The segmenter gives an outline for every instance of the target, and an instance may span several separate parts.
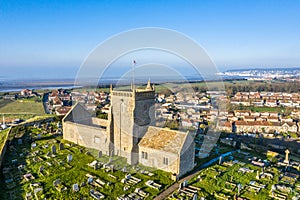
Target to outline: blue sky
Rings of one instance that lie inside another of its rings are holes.
[[[204,48],[220,69],[255,67],[293,67],[300,66],[300,1],[287,0],[277,1],[212,1],[206,0],[185,2],[173,0],[157,1],[108,1],[70,0],[44,1],[36,0],[32,1],[26,0],[0,0],[0,67],[2,71],[20,69],[24,70],[36,67],[53,68],[70,68],[79,67],[87,55],[102,41],[115,34],[130,29],[144,27],[159,27],[171,29],[184,33],[195,40]]]

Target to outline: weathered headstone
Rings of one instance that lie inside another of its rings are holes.
[[[183,183],[181,183],[180,182],[179,187],[180,190],[183,189]]]
[[[125,173],[127,173],[127,170],[125,166],[121,171]],[[105,164],[104,163],[104,165],[105,165]]]
[[[56,154],[56,146],[54,145],[52,145],[51,150],[52,150],[52,154]]]
[[[80,187],[84,187],[86,185],[85,182],[82,182],[80,185]]]
[[[38,134],[37,135],[37,139],[41,139],[42,137],[40,133]]]
[[[202,179],[200,175],[198,175],[197,180],[198,182],[202,180]]]
[[[260,178],[259,171],[257,169],[257,173],[256,178],[258,181]]]
[[[188,185],[188,181],[186,179],[183,183],[183,187],[187,187]]]
[[[242,188],[242,184],[239,183],[237,186],[238,190],[238,197],[240,194],[240,192]]]
[[[98,158],[101,158],[102,156],[102,151],[99,151],[98,154]]]
[[[44,168],[43,166],[40,166],[39,171],[41,174],[43,172]]]
[[[36,143],[32,143],[31,146],[33,148],[34,148],[38,145]]]
[[[49,152],[47,152],[46,157],[50,157],[51,155],[51,153]]]
[[[67,162],[71,162],[72,160],[72,154],[68,154],[67,158]]]
[[[61,143],[59,145],[59,150],[64,150],[64,145],[65,144]]]
[[[18,139],[18,145],[22,145],[22,139]]]
[[[73,188],[73,192],[75,192],[79,191],[79,187],[77,183],[72,185],[74,186],[71,188]]]
[[[197,200],[197,193],[193,195],[193,200]]]
[[[114,172],[114,165],[111,165],[111,171]]]

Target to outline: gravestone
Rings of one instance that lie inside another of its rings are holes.
[[[64,150],[64,145],[65,144],[61,143],[59,145],[59,150]]]
[[[188,181],[186,179],[183,183],[183,187],[187,187],[188,185]]]
[[[80,187],[84,187],[86,185],[85,182],[82,182],[80,185]]]
[[[75,184],[74,184],[72,188],[73,188],[73,192],[75,192],[79,191],[79,187],[77,183]]]
[[[94,166],[94,170],[97,170],[98,168],[98,164],[97,162]]]
[[[98,158],[101,158],[102,156],[102,151],[99,151],[98,154]]]
[[[200,175],[198,175],[197,180],[198,182],[202,180],[202,179]]]
[[[22,139],[18,139],[18,145],[22,145]]]
[[[51,150],[52,150],[52,154],[56,154],[56,146],[54,145],[52,145]]]
[[[193,200],[197,200],[197,193],[193,195]]]
[[[47,152],[46,157],[50,157],[51,155],[51,153],[49,152]]]
[[[37,139],[41,139],[41,137],[42,137],[40,133],[38,134],[37,135]]]
[[[33,148],[34,148],[38,145],[36,143],[32,143],[31,146]]]
[[[68,154],[67,158],[67,162],[71,162],[72,160],[72,154]]]
[[[223,164],[222,163],[222,156],[220,156],[219,159],[219,165]]]
[[[183,189],[183,183],[180,183],[179,185],[178,192],[181,192],[179,191]]]
[[[114,172],[114,165],[111,165],[111,171]]]
[[[40,166],[39,170],[40,174],[44,169],[44,167],[42,166]]]
[[[125,166],[121,171],[125,173],[127,173],[127,170]]]

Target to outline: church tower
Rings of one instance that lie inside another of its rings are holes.
[[[155,118],[155,104],[154,97],[155,93],[154,86],[151,86],[150,79],[145,89],[137,89],[133,86],[128,90],[116,90],[111,87],[111,106],[113,118],[113,132],[114,154],[123,157],[127,158],[127,164],[138,164],[138,144],[146,132],[149,126],[155,123],[154,116]]]

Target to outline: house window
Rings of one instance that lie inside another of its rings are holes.
[[[99,144],[100,142],[100,138],[96,136],[94,138],[94,143],[95,143]]]
[[[148,159],[148,153],[146,152],[142,152],[142,158],[144,159]]]
[[[168,158],[164,157],[163,159],[163,163],[164,165],[168,165],[169,163],[169,162]]]

